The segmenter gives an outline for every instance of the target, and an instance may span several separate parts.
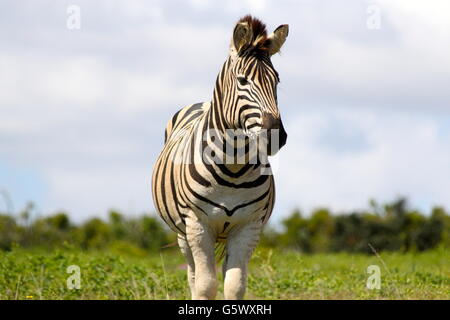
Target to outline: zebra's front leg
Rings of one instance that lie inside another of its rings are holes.
[[[226,259],[223,266],[223,271],[225,279],[224,284],[224,295],[227,300],[243,299],[245,293],[247,282],[247,267],[254,249],[257,245],[262,227],[262,224],[259,220],[248,224],[237,230],[233,230],[229,235],[227,241],[227,250]]]
[[[215,236],[209,227],[203,224],[199,221],[193,221],[190,219],[186,221],[186,238],[191,251],[195,267],[195,278],[193,299],[202,300],[214,299],[217,292],[217,283],[215,257]]]
[[[193,256],[190,248],[187,242],[186,236],[178,235],[178,243],[181,250],[186,260],[187,264],[187,274],[189,286],[191,294],[191,299],[194,299],[195,295],[195,266]]]

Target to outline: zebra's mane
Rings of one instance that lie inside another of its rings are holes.
[[[237,22],[239,23],[246,22],[251,27],[252,33],[252,38],[251,45],[244,51],[250,51],[254,54],[259,55],[264,55],[268,53],[269,48],[271,40],[269,39],[267,34],[266,25],[260,20],[251,16],[252,15],[246,15]]]

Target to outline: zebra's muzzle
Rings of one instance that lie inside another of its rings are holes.
[[[267,130],[268,143],[267,150],[268,155],[274,155],[286,144],[287,138],[287,134],[285,130],[282,122],[280,118],[277,118],[270,114],[263,114],[263,124],[262,128]]]

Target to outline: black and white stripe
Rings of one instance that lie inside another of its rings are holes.
[[[273,175],[261,174],[263,168],[270,171],[270,165],[258,161],[250,163],[247,147],[247,161],[243,163],[220,163],[203,152],[207,147],[217,155],[224,151],[225,145],[234,142],[227,139],[227,130],[239,130],[248,136],[256,135],[263,129],[277,129],[282,131],[284,142],[286,137],[277,105],[277,86],[279,82],[278,74],[271,63],[269,50],[270,40],[263,29],[259,34],[254,34],[251,43],[231,54],[224,64],[216,80],[212,102],[191,104],[177,112],[167,124],[164,147],[154,167],[152,186],[154,203],[161,217],[172,230],[182,235],[186,234],[186,219],[210,219],[218,239],[224,239],[231,228],[247,219],[260,219],[264,225],[270,216],[274,205],[275,191]]]

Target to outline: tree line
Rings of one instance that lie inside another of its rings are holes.
[[[425,215],[417,210],[408,208],[406,199],[402,198],[387,204],[380,205],[374,201],[370,201],[370,208],[366,210],[340,213],[332,213],[329,209],[323,208],[316,209],[307,218],[298,210],[294,211],[291,215],[282,221],[282,230],[278,231],[269,227],[265,231],[261,240],[263,245],[271,247],[279,247],[295,249],[306,253],[335,252],[343,251],[348,252],[370,253],[374,251],[424,251],[441,245],[450,248],[450,217],[443,207],[434,207],[429,214]]]
[[[409,208],[405,199],[400,199],[380,206],[375,200],[370,202],[369,210],[346,212],[333,212],[326,208],[315,209],[308,215],[303,215],[299,210],[295,210],[286,218],[281,221],[281,225],[276,228],[271,225],[266,227],[261,237],[260,245],[266,247],[297,250],[306,253],[339,252],[343,251],[348,252],[369,253],[373,250],[380,251],[422,251],[441,246],[450,247],[450,217],[443,207],[436,207],[427,215]],[[150,214],[137,217],[129,217],[117,211],[110,211],[107,219],[93,218],[79,224],[74,224],[67,213],[61,212],[52,215],[35,218],[29,217],[33,206],[28,206],[23,211],[14,216],[0,213],[0,250],[11,251],[14,247],[35,248],[60,248],[66,246],[87,250],[100,250],[114,248],[122,251],[143,253],[154,252],[173,245],[176,240],[175,234],[166,228],[159,218]]]

